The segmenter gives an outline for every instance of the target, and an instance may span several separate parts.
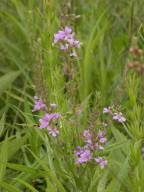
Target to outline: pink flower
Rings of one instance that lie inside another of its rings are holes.
[[[95,161],[99,164],[102,169],[106,167],[108,163],[108,161],[101,157],[97,157],[96,159],[95,157]]]
[[[38,111],[42,109],[42,110],[46,111],[46,107],[47,108],[45,103],[44,103],[42,99],[38,99],[38,97],[36,96],[34,96],[34,107],[32,111],[33,112]]]

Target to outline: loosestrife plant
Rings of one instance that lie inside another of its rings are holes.
[[[98,156],[99,152],[103,150],[104,150],[104,146],[107,141],[106,134],[106,129],[102,130],[99,130],[97,134],[89,130],[84,130],[82,135],[83,139],[83,140],[85,144],[83,147],[78,146],[74,152],[76,160],[75,161],[76,164],[80,164],[87,163],[91,161],[95,161],[101,168],[103,168],[107,166],[108,162],[104,157]]]
[[[107,133],[107,129],[106,131],[107,124],[103,122],[103,129],[102,129],[97,132],[93,130],[85,129],[82,134],[82,137],[84,144],[83,146],[77,146],[74,152],[75,159],[75,163],[78,165],[85,164],[92,161],[99,165],[102,169],[106,167],[108,164],[108,160],[102,155],[100,154],[103,154],[104,147],[107,141],[106,135]],[[59,130],[57,126],[56,127],[56,123],[61,116],[61,114],[59,113],[55,113],[53,112],[56,107],[55,103],[50,104],[50,111],[48,114],[48,109],[46,105],[41,98],[39,99],[36,95],[34,98],[34,107],[32,111],[35,112],[42,110],[44,114],[39,120],[39,126],[37,126],[41,129],[47,129],[49,134],[53,137],[57,137],[59,134]],[[66,26],[64,29],[59,31],[55,34],[54,35],[54,39],[53,43],[55,46],[55,44],[59,45],[60,50],[66,53],[67,57],[77,57],[76,50],[80,48],[81,43],[77,40],[75,39],[75,35],[71,28],[71,27]],[[103,109],[103,113],[111,115],[113,120],[117,121],[120,123],[122,123],[126,121],[125,117],[123,116],[121,112],[119,112],[115,111],[112,107],[106,107]]]
[[[108,160],[101,156],[99,156],[99,151],[100,151],[104,150],[104,146],[107,141],[106,135],[107,131],[106,130],[107,124],[105,123],[103,123],[103,127],[106,127],[102,130],[99,130],[97,134],[88,130],[84,130],[82,136],[83,134],[83,140],[85,143],[86,144],[82,147],[78,146],[76,149],[74,153],[76,158],[75,162],[77,163],[75,164],[82,164],[87,163],[91,161],[95,161],[102,169],[106,167],[108,164]],[[119,123],[123,123],[127,120],[126,119],[121,112],[115,111],[117,110],[113,108],[115,107],[105,107],[103,110],[103,114],[107,114],[111,115],[113,120],[118,122]]]

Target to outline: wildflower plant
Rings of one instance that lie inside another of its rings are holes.
[[[54,137],[57,137],[59,135],[59,131],[55,125],[55,122],[62,116],[58,113],[47,113],[46,109],[47,109],[46,105],[43,101],[42,99],[38,99],[38,98],[36,95],[34,98],[34,107],[32,111],[33,112],[43,110],[45,112],[43,116],[39,119],[39,128],[42,129],[47,129],[49,134],[50,135]],[[56,106],[56,104],[52,104],[50,105],[51,109],[54,109]]]
[[[104,157],[99,156],[100,152],[104,150],[104,146],[107,141],[106,134],[106,130],[99,130],[98,133],[93,132],[89,130],[84,130],[82,134],[83,142],[84,142],[84,146],[80,147],[79,145],[74,152],[75,156],[75,163],[78,164],[82,164],[87,163],[93,161],[97,163],[101,168],[105,168],[107,166],[108,162]]]
[[[113,117],[112,118],[112,119],[120,123],[122,123],[126,122],[126,119],[121,112],[119,112],[113,107],[109,107],[111,106],[107,107],[104,107],[103,112],[103,114],[108,114]]]

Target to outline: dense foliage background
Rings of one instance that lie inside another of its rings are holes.
[[[22,191],[43,192],[96,192],[144,192],[144,162],[142,153],[144,140],[144,124],[143,117],[144,113],[143,68],[143,55],[134,57],[128,52],[130,47],[136,46],[143,50],[144,46],[144,26],[143,24],[144,12],[143,0],[139,0],[135,1],[131,0],[111,0],[107,1],[103,0],[0,0],[0,191],[5,192],[18,192]],[[104,153],[108,160],[108,166],[101,170],[96,164],[83,165],[79,166],[75,165],[74,157],[73,153],[76,146],[82,143],[80,135],[82,130],[92,128],[97,131],[101,122],[106,119],[108,123],[108,143],[105,148]],[[56,103],[58,112],[62,114],[62,118],[60,122],[60,136],[56,139],[49,137],[45,131],[38,129],[38,118],[39,114],[32,113],[34,95],[41,96],[49,107],[49,103]],[[75,32],[77,38],[82,44],[78,52],[78,59],[66,59],[56,46],[53,46],[53,37],[56,32],[65,26],[71,26]],[[122,111],[127,120],[125,124],[121,125],[111,121],[102,115],[103,107],[113,105]],[[141,63],[140,67],[135,69],[131,69],[129,63],[137,60]]]

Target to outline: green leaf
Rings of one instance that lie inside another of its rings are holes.
[[[97,187],[97,192],[104,192],[105,190],[108,178],[108,171],[105,172],[107,173],[104,173],[100,179],[100,180]]]
[[[0,121],[0,136],[2,136],[4,130],[5,118],[5,112],[2,116],[2,117]]]
[[[116,177],[112,180],[112,184],[111,186],[113,190],[113,192],[119,192],[121,188],[122,185],[123,188],[127,188],[128,177],[129,165],[129,157],[128,155],[124,162],[121,163],[120,168],[118,171],[118,173]]]
[[[38,192],[38,190],[37,190],[31,185],[23,180],[16,178],[14,179],[19,182],[19,183],[23,185],[32,192]]]
[[[96,166],[94,174],[91,180],[90,181],[90,185],[88,189],[88,192],[93,192],[97,185],[97,183],[100,178],[100,173],[98,168]]]
[[[16,71],[12,71],[4,75],[0,78],[0,96],[6,89],[10,88],[9,87],[18,76],[20,73],[21,72]]]
[[[0,182],[0,187],[6,190],[4,191],[6,192],[21,192],[21,191],[12,185],[5,182],[0,181],[2,182]]]
[[[22,146],[24,145],[27,139],[27,138],[26,134],[25,136],[16,138],[12,140],[8,141],[8,159],[10,160],[13,156],[21,147]]]
[[[6,138],[2,144],[0,150],[0,180],[1,182],[5,174],[6,170],[6,165],[8,158],[8,151],[7,138]]]

